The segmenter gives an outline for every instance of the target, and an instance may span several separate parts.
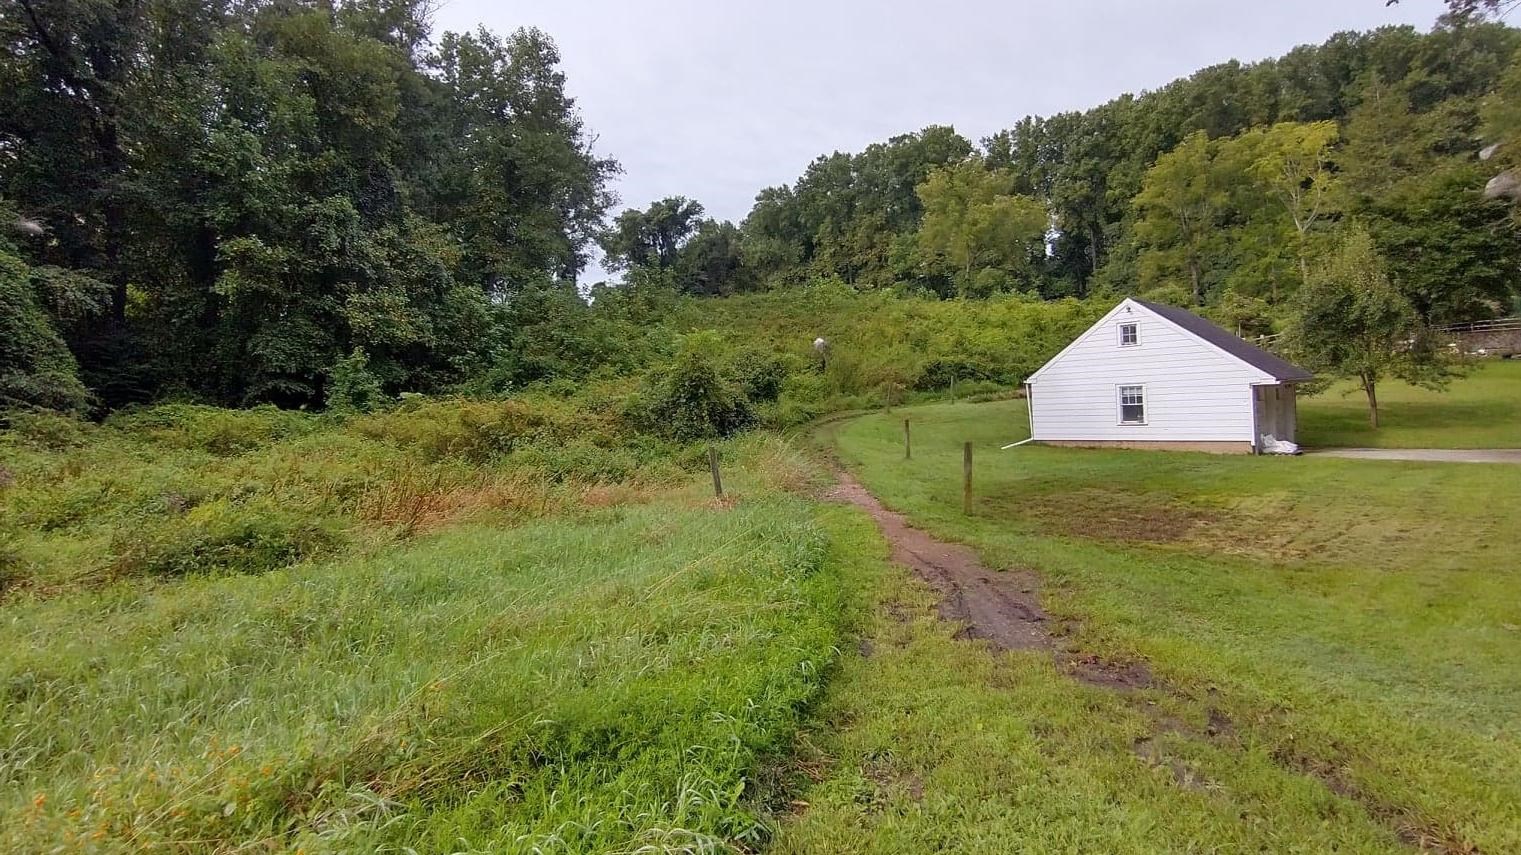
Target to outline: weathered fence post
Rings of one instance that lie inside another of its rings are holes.
[[[910,420],[905,418],[903,422],[904,443],[905,455],[905,460],[911,459],[911,448],[910,425]]]
[[[964,442],[963,469],[963,510],[966,515],[972,515],[972,481],[973,463],[972,442]]]
[[[716,498],[723,498],[723,489],[720,474],[718,449],[714,446],[709,446],[708,453],[709,461]]]

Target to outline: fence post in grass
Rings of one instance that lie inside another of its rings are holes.
[[[723,498],[723,490],[718,462],[719,458],[716,446],[710,445],[708,449],[708,455],[715,493],[716,498]]]
[[[963,510],[966,515],[972,515],[972,477],[973,465],[972,442],[964,442],[963,467]]]
[[[905,418],[903,422],[904,443],[905,455],[905,460],[911,459],[910,419]]]

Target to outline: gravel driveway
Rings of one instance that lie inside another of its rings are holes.
[[[1309,450],[1305,453],[1320,456],[1358,459],[1478,463],[1502,463],[1521,464],[1521,449],[1407,449],[1385,448],[1337,448],[1329,449]]]

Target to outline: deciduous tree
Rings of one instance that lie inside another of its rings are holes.
[[[1366,396],[1370,424],[1376,429],[1379,423],[1378,384],[1390,376],[1421,386],[1440,388],[1452,373],[1445,357],[1434,345],[1410,301],[1392,282],[1371,235],[1364,228],[1352,227],[1324,267],[1315,273],[1299,294],[1288,334],[1289,346],[1302,362],[1319,374],[1355,379]]]

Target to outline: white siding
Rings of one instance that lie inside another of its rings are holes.
[[[1092,327],[1031,378],[1033,437],[1038,440],[1199,441],[1253,441],[1253,384],[1275,382],[1272,377],[1208,344],[1143,307],[1126,301]],[[1121,425],[1117,390],[1120,385],[1145,386],[1146,424]],[[1119,324],[1139,323],[1139,345],[1120,346]]]

